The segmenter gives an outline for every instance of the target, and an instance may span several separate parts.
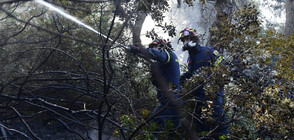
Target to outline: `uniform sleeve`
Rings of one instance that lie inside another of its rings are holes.
[[[213,62],[212,60],[214,66],[217,67],[223,60],[223,56],[216,50],[212,49],[212,54],[213,60],[212,58]]]
[[[181,82],[185,81],[185,80],[190,78],[195,74],[197,69],[196,66],[197,65],[191,65],[191,67],[189,67],[187,72],[183,73],[181,76]]]
[[[190,61],[194,61],[190,59],[190,57],[189,55],[187,62],[188,60],[187,64],[188,62],[188,71],[182,74],[180,79],[182,83],[183,82],[185,81],[185,80],[190,78],[191,77],[192,77],[196,70],[195,66],[191,65],[192,62]]]
[[[150,58],[159,62],[168,63],[170,60],[170,55],[168,51],[164,49],[165,50],[160,50],[149,48],[147,50],[150,55],[153,56]]]
[[[210,47],[206,47],[208,48],[206,54],[208,54],[208,56],[211,62],[212,66],[213,66],[217,67],[223,60],[223,56],[216,50],[215,50]]]

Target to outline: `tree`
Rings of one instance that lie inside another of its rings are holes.
[[[148,66],[141,60],[131,58],[119,48],[114,42],[128,43],[129,38],[122,35],[126,26],[131,28],[139,34],[142,22],[140,15],[149,11],[157,21],[162,20],[162,10],[166,9],[166,1],[154,1],[155,7],[146,2],[140,1],[135,2],[134,8],[127,6],[133,2],[127,1],[62,1],[56,0],[51,3],[63,7],[72,15],[91,25],[95,25],[95,29],[101,33],[97,35],[51,11],[31,1],[12,1],[1,3],[1,40],[1,86],[1,111],[8,112],[1,116],[1,126],[7,133],[7,137],[32,138],[38,139],[43,137],[42,130],[49,134],[59,130],[55,127],[62,126],[68,130],[70,136],[75,135],[79,138],[84,139],[90,138],[89,131],[98,131],[97,136],[100,139],[111,132],[112,128],[116,129],[120,132],[120,136],[125,140],[127,133],[132,134],[133,128],[129,130],[124,128],[123,120],[117,119],[125,115],[129,116],[133,115],[140,122],[136,122],[136,126],[140,123],[144,124],[144,118],[152,107],[150,103],[155,102],[147,72],[141,70]],[[32,127],[36,118],[43,118],[39,121],[46,121],[46,126],[38,130]],[[15,129],[18,124],[17,118],[21,121],[24,127],[20,130]],[[72,129],[78,126],[84,130],[77,132]],[[136,28],[132,28],[132,20],[136,21]],[[55,137],[63,137],[67,134],[60,134]],[[118,15],[121,22],[115,22]],[[137,68],[137,63],[141,63],[141,67]],[[105,38],[112,38],[113,42]]]
[[[219,34],[215,34],[215,31],[218,30],[218,31],[223,29],[221,29],[223,23],[222,22],[226,20],[230,21],[233,13],[234,7],[233,8],[233,3],[232,1],[222,0],[216,0],[215,3],[215,18],[214,22],[210,28],[210,36],[209,34],[207,45],[210,46],[215,47],[217,46],[219,51],[222,47],[218,43],[221,38],[224,35]]]
[[[183,87],[184,93],[189,94],[191,90],[197,90],[197,88],[203,85],[209,98],[213,98],[213,93],[223,85],[226,98],[227,115],[230,123],[230,132],[233,138],[265,139],[270,138],[275,138],[279,139],[286,138],[292,139],[293,120],[288,118],[292,116],[293,106],[293,81],[293,64],[293,52],[292,36],[288,39],[284,39],[281,35],[270,30],[266,31],[266,34],[262,34],[261,21],[258,16],[260,14],[252,4],[239,7],[232,14],[231,18],[227,17],[220,18],[216,20],[218,24],[217,28],[212,28],[213,33],[211,37],[217,39],[216,44],[212,47],[224,49],[224,64],[217,68],[204,68],[198,71],[197,75],[190,79]],[[212,110],[208,102],[202,117],[207,117],[208,121]],[[197,103],[197,100],[189,108]],[[210,137],[210,132],[206,136]],[[193,110],[190,110],[192,116]],[[277,108],[284,108],[282,110]]]
[[[147,15],[146,13],[142,12],[140,12],[136,20],[136,24],[134,25],[132,29],[133,33],[133,44],[137,46],[142,46],[141,40],[140,35],[141,37],[141,30],[144,22]]]
[[[149,79],[150,75],[148,62],[125,52],[119,45],[140,42],[139,38],[135,39],[128,34],[139,34],[145,15],[149,14],[164,29],[173,34],[175,28],[163,23],[163,11],[168,10],[167,1],[105,1],[101,0],[97,1],[56,0],[50,1],[53,5],[61,7],[72,15],[91,26],[102,34],[96,34],[50,10],[31,1],[10,0],[0,3],[0,113],[0,122],[1,134],[5,137],[36,139],[47,139],[44,137],[71,139],[101,139],[114,136],[124,139],[153,139],[156,132],[158,137],[166,137],[170,131],[165,130],[158,132],[156,126],[148,116],[156,103],[156,97],[154,89]],[[204,86],[207,94],[212,98],[215,90],[223,86],[226,97],[225,105],[230,125],[232,138],[257,139],[293,139],[293,88],[293,36],[284,37],[276,32],[269,30],[263,33],[257,11],[253,5],[240,6],[234,13],[229,4],[224,1],[217,1],[219,7],[228,4],[227,11],[232,18],[217,18],[217,27],[212,35],[219,39],[214,46],[220,46],[225,50],[224,59],[224,64],[214,68],[203,68],[182,87],[183,108],[185,120],[193,121],[193,107],[197,102],[189,93],[193,90],[197,90],[197,86]],[[211,110],[209,101],[202,117],[210,118]],[[186,130],[179,129],[177,134],[186,134]],[[210,137],[211,131],[204,137]],[[106,40],[111,37],[114,41]],[[67,133],[60,133],[67,129]],[[150,38],[156,35],[151,33]]]
[[[294,26],[294,1],[292,0],[287,0],[286,3],[286,20],[285,31],[285,35],[287,36],[291,35],[294,31],[293,24]]]
[[[1,111],[6,110],[7,114],[6,113],[1,116],[2,127],[6,130],[9,137],[23,137],[39,139],[42,133],[42,129],[38,130],[32,129],[33,121],[37,118],[43,118],[43,121],[47,120],[46,127],[50,129],[59,125],[63,126],[69,130],[71,134],[83,139],[90,138],[89,132],[89,128],[100,131],[99,138],[102,139],[102,133],[106,132],[105,119],[109,123],[116,125],[118,124],[110,119],[108,114],[114,103],[112,102],[120,98],[114,98],[114,94],[120,94],[112,80],[114,74],[113,69],[120,68],[116,66],[112,67],[119,61],[114,62],[110,62],[110,57],[115,54],[109,52],[114,49],[110,47],[111,42],[107,42],[104,37],[95,35],[81,27],[52,12],[33,2],[19,2],[6,5],[1,5],[2,16],[1,21],[1,49],[5,51],[1,53]],[[117,9],[113,3],[102,3],[98,1],[94,3],[63,1],[54,1],[56,5],[60,5],[68,9],[71,14],[84,20],[96,26],[103,35],[108,33],[108,37],[116,40],[120,37],[122,26],[119,24],[112,24],[115,18],[111,12]],[[19,118],[23,123],[25,130],[13,130],[17,124],[16,118]],[[81,125],[83,130],[79,132],[72,130],[73,125]],[[96,119],[98,123],[97,127],[88,123]],[[57,129],[46,130],[48,134],[58,131]],[[73,9],[73,5],[80,7]],[[37,5],[33,8],[28,5]],[[24,117],[25,113],[30,116]],[[114,115],[112,117],[116,118],[118,116]],[[92,11],[86,10],[87,9],[92,9]]]

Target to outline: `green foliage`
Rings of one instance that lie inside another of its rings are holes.
[[[294,34],[286,38],[283,35],[276,33],[272,30],[268,30],[265,34],[260,40],[260,42],[258,46],[258,48],[268,55],[266,58],[265,63],[268,65],[274,65],[274,66],[278,71],[278,76],[279,76],[286,79],[290,81],[294,81],[294,70],[293,66],[294,62]]]
[[[145,13],[150,13],[150,14],[152,18],[153,19],[157,22],[159,23],[163,22],[164,15],[163,17],[164,12],[168,10],[169,9],[169,5],[167,0],[159,0],[161,1],[155,0],[140,0],[138,3],[138,9],[147,12]]]
[[[217,67],[209,68],[208,67],[199,69],[197,73],[182,86],[183,93],[186,93],[198,86],[203,86],[207,97],[209,98],[202,110],[202,116],[206,118],[208,122],[214,123],[210,116],[213,110],[210,106],[211,102],[215,95],[215,91],[224,88],[225,98],[225,106],[227,117],[231,121],[230,126],[230,132],[233,137],[244,139],[289,139],[293,138],[293,107],[293,63],[293,36],[286,37],[271,30],[266,31],[264,35],[261,32],[261,21],[258,17],[258,12],[253,5],[248,5],[235,12],[232,19],[227,21],[227,17],[223,17],[216,27],[211,29],[213,35],[212,39],[218,39],[217,43],[214,47],[225,52],[225,62]],[[193,100],[193,96],[185,96],[185,109],[192,114],[196,102]]]
[[[289,98],[292,90],[290,87],[293,86],[293,68],[291,68],[291,63],[293,66],[293,46],[291,49],[292,40],[290,36],[289,39],[284,39],[280,34],[274,34],[272,30],[266,31],[266,35],[260,34],[260,21],[257,17],[258,13],[253,6],[246,6],[236,13],[236,17],[230,26],[228,34],[222,35],[227,39],[232,36],[232,38],[226,46],[231,46],[225,49],[232,51],[233,56],[236,52],[243,61],[244,69],[258,65],[259,69],[252,69],[250,74],[248,73],[243,73],[253,78],[244,77],[234,78],[234,88],[228,89],[229,101],[235,105],[240,106],[239,111],[244,111],[240,117],[238,127],[236,124],[232,125],[233,135],[245,134],[247,138],[274,138],[291,137],[292,135],[290,131],[293,129],[293,120],[288,118],[293,115],[293,108],[290,107],[292,102]],[[239,131],[234,128],[247,125],[248,129],[243,129]],[[278,71],[280,78],[276,77],[275,71]],[[269,93],[277,96],[270,96],[264,93]],[[273,56],[278,56],[277,61],[275,61]],[[269,63],[274,61],[274,68]],[[259,80],[255,79],[255,77],[263,77]],[[266,75],[263,73],[268,73],[271,75]],[[247,123],[242,124],[242,120]],[[272,89],[272,85],[276,88]]]
[[[121,116],[120,119],[122,126],[123,127],[127,129],[126,136],[129,138],[133,131],[129,131],[131,130],[135,130],[140,124],[145,123],[147,124],[144,126],[143,126],[139,133],[132,139],[139,140],[150,140],[155,139],[155,137],[160,140],[163,140],[172,136],[173,138],[180,139],[182,135],[183,134],[179,133],[179,130],[173,130],[174,128],[174,124],[170,121],[167,120],[165,123],[165,127],[163,129],[159,130],[157,124],[154,122],[153,121],[146,123],[145,120],[143,119],[138,120],[138,118],[132,115],[125,115],[125,114]],[[113,131],[114,136],[119,137],[120,137],[120,133],[118,129],[117,129]],[[147,113],[146,116],[149,116],[151,112],[148,110],[144,109],[143,108],[141,113]]]
[[[1,108],[1,121],[15,116],[15,112],[5,108],[14,107],[23,115],[32,116],[32,120],[37,118],[44,119],[58,119],[70,124],[78,122],[79,125],[90,118],[94,121],[104,115],[110,120],[116,121],[116,125],[104,124],[103,128],[114,128],[113,135],[120,137],[122,132],[117,125],[120,125],[127,137],[140,125],[144,124],[157,103],[156,90],[150,79],[149,65],[143,60],[125,52],[124,50],[105,43],[105,39],[49,11],[43,12],[37,7],[28,4],[21,5],[23,9],[13,11],[13,6],[7,8],[16,17],[25,21],[31,18],[30,23],[53,32],[44,31],[20,22],[12,18],[1,15],[0,27],[1,33],[0,46]],[[207,119],[207,123],[212,124],[216,121],[212,119],[212,101],[215,97],[215,90],[224,89],[225,97],[225,108],[230,122],[230,131],[233,136],[242,139],[293,139],[294,113],[293,90],[293,57],[293,51],[294,35],[287,38],[271,30],[261,33],[261,21],[258,17],[258,12],[255,7],[248,5],[235,12],[231,21],[224,16],[215,28],[210,29],[218,43],[214,47],[225,52],[225,62],[217,67],[203,67],[190,79],[182,86],[182,95],[199,86],[204,88],[208,99],[203,108],[202,117]],[[113,13],[116,7],[114,3],[86,3],[62,0],[55,0],[56,4],[62,5],[73,15],[98,29],[104,34],[108,33]],[[169,7],[167,1],[146,0],[133,3],[122,3],[125,11],[133,21],[136,17],[138,11],[143,11],[151,14],[153,18],[160,24],[163,20],[163,14]],[[172,130],[174,123],[166,122],[165,129],[159,130],[155,123],[151,121],[139,130],[134,139],[165,139],[169,137],[180,140],[185,133],[181,130]],[[189,119],[193,117],[193,108],[197,102],[192,95],[185,95],[183,105]],[[115,38],[121,27],[121,23],[115,23],[109,38]],[[166,24],[159,25],[172,36],[176,29]],[[121,36],[118,41],[128,41],[128,34]],[[102,45],[92,46],[84,42],[90,42]],[[194,2],[191,0],[185,0],[190,5]],[[0,122],[8,125],[10,120]],[[182,65],[183,70],[188,68]],[[125,20],[128,17],[120,17]],[[16,98],[19,93],[20,98]],[[202,3],[208,2],[201,0]],[[103,47],[106,51],[102,52]]]
[[[211,40],[217,40],[217,44],[214,46],[216,46],[221,49],[225,49],[229,51],[230,52],[238,52],[242,54],[247,50],[249,49],[256,44],[256,39],[258,39],[258,34],[260,33],[261,29],[261,21],[258,17],[259,12],[256,10],[254,6],[245,6],[239,10],[234,13],[232,20],[227,20],[227,17],[223,16],[222,15],[220,21],[222,22],[216,23],[219,25],[212,28],[210,30],[214,35]],[[219,38],[216,37],[221,37]]]
[[[189,5],[189,6],[193,6],[194,3],[192,2],[196,0],[185,0],[183,1]],[[201,2],[203,2],[202,0]],[[204,0],[204,1],[205,1],[206,0]]]
[[[129,55],[124,51],[108,44],[104,44],[106,39],[50,11],[46,11],[42,12],[40,7],[32,7],[30,3],[19,6],[22,9],[16,9],[14,13],[16,17],[25,21],[32,17],[31,24],[47,29],[49,32],[35,28],[29,25],[24,28],[26,24],[18,21],[8,16],[0,21],[1,40],[0,38],[1,48],[0,56],[1,64],[0,73],[1,81],[0,86],[2,95],[11,96],[16,98],[19,90],[21,98],[32,98],[26,103],[23,101],[8,101],[5,97],[1,96],[0,100],[1,102],[0,106],[14,106],[22,115],[31,115],[35,118],[38,117],[42,120],[56,118],[68,123],[62,119],[67,115],[72,115],[71,117],[78,121],[85,119],[87,110],[103,110],[103,114],[108,111],[112,113],[106,118],[115,120],[123,114],[135,114],[143,108],[148,108],[135,117],[145,118],[149,116],[150,110],[154,108],[152,105],[156,104],[155,91],[149,79],[148,67],[145,62],[134,57],[134,55]],[[103,34],[107,34],[109,31],[114,9],[113,3],[108,3],[90,4],[82,3],[78,4],[70,1],[57,1],[57,3],[62,5],[69,9],[76,6],[82,10],[72,9],[67,11],[72,15],[78,17],[84,22],[90,25],[95,25]],[[115,38],[121,28],[121,23],[115,23],[111,31],[110,38]],[[105,55],[109,51],[107,58],[103,59],[102,54],[102,46],[106,46]],[[94,114],[90,121],[97,121],[101,114]],[[12,111],[5,111],[5,117],[16,114]],[[104,78],[110,85],[107,93],[104,83]],[[110,82],[110,66],[114,71],[112,77],[114,80]],[[86,112],[77,115],[72,112],[83,110]],[[117,41],[123,39],[127,40],[127,36],[120,36]],[[90,42],[94,44],[100,44],[102,45],[92,46],[84,42]],[[104,132],[108,128],[112,128],[112,125],[105,125]],[[86,9],[93,9],[91,14],[84,11]],[[94,10],[98,7],[101,8],[101,13]],[[43,115],[42,109],[46,110],[47,114]],[[86,121],[83,121],[84,126],[89,126]],[[106,69],[103,68],[103,60],[106,64]],[[104,77],[103,70],[107,71]],[[61,112],[66,111],[65,116]],[[4,115],[0,115],[1,120]],[[58,33],[58,35],[52,33]]]
[[[204,0],[199,0],[202,4],[203,5],[204,5],[206,1]]]

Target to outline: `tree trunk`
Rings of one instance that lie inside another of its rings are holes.
[[[220,34],[216,34],[215,31],[221,31],[221,22],[223,22],[225,20],[230,20],[233,12],[233,5],[231,0],[216,0],[215,3],[215,11],[216,15],[215,16],[215,20],[210,29],[210,30],[210,33],[208,39],[207,46],[209,46],[213,47],[217,44],[219,39],[221,38]],[[211,30],[211,29],[215,29],[213,30]],[[217,49],[219,49],[218,47]]]
[[[287,0],[286,3],[286,18],[285,31],[285,35],[288,36],[294,33],[294,0]]]
[[[142,26],[144,22],[147,15],[146,13],[142,12],[140,12],[136,20],[135,24],[132,28],[133,38],[133,44],[136,46],[142,46],[141,40],[140,37]]]
[[[177,0],[177,4],[178,2],[177,7],[178,8],[182,7],[181,6],[181,0]]]

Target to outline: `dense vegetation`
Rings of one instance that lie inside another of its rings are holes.
[[[33,1],[21,1],[9,0],[0,3],[0,118],[1,138],[54,139],[67,139],[71,138],[82,139],[105,139],[109,138],[128,139],[154,139],[156,133],[158,137],[164,139],[168,135],[173,124],[169,124],[164,131],[157,131],[156,126],[148,116],[157,104],[156,91],[150,80],[151,76],[148,62],[124,51],[122,47],[104,37],[100,34],[96,34]],[[203,68],[183,85],[181,94],[185,102],[181,108],[186,119],[192,121],[193,106],[197,103],[190,94],[192,90],[196,90],[199,85],[204,86],[207,95],[213,99],[215,89],[224,88],[225,98],[224,104],[226,111],[232,139],[293,139],[294,117],[294,100],[293,96],[294,86],[294,34],[286,36],[271,29],[263,29],[261,25],[262,21],[259,17],[259,12],[252,4],[239,7],[232,6],[230,16],[218,12],[216,20],[210,30],[211,35],[208,44],[213,44],[213,48],[220,50],[224,55],[224,63],[217,67],[209,67]],[[161,0],[81,1],[50,0],[49,2],[64,9],[70,14],[91,26],[96,30],[117,42],[124,44],[136,44],[140,47],[141,39],[131,37],[137,35],[147,14],[151,15],[161,28],[172,37],[180,30],[164,22],[163,12],[170,10],[167,0]],[[179,128],[174,138],[180,139],[182,134],[191,135],[186,128]],[[208,102],[202,117],[211,118],[211,102]],[[146,35],[152,39],[158,35],[154,30]],[[207,4],[215,1],[201,0],[202,4]],[[196,2],[185,0],[186,4],[192,5]],[[210,132],[205,136],[210,138]],[[184,65],[181,70],[185,71]]]

